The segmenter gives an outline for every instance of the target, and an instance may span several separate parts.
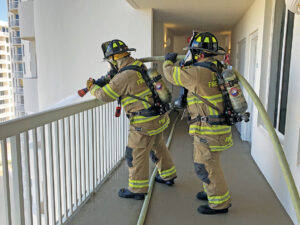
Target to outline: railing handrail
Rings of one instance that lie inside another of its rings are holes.
[[[47,110],[33,114],[7,121],[0,124],[0,140],[16,135],[17,133],[21,133],[54,121],[59,120],[65,117],[79,113],[84,111],[101,105],[99,101],[95,99],[89,101],[81,102],[53,109]]]

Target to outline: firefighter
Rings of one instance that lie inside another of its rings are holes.
[[[125,156],[129,169],[129,179],[128,188],[123,188],[119,190],[119,196],[125,198],[133,198],[139,200],[143,200],[147,192],[149,184],[149,154],[158,167],[159,173],[155,176],[155,181],[172,186],[176,177],[176,170],[173,163],[172,158],[165,144],[162,132],[168,127],[170,120],[168,114],[159,115],[153,110],[154,100],[153,94],[149,87],[149,83],[144,80],[141,73],[131,69],[125,69],[129,66],[133,66],[146,70],[146,68],[143,63],[134,59],[130,56],[130,51],[136,51],[132,48],[128,48],[123,41],[115,39],[102,44],[102,49],[104,54],[104,58],[118,73],[103,87],[94,84],[94,80],[90,78],[87,82],[87,87],[91,94],[96,97],[99,101],[107,103],[117,100],[119,104],[123,106],[127,116],[130,121],[130,130],[128,140],[128,144],[125,152]]]
[[[177,53],[169,53],[165,56],[165,60],[163,67],[165,78],[174,85],[183,87],[187,89],[187,105],[191,120],[190,121],[189,134],[193,136],[194,140],[194,150],[193,159],[196,173],[203,183],[204,191],[200,191],[196,197],[202,200],[208,200],[208,204],[202,205],[198,208],[198,212],[204,214],[210,214],[227,213],[230,206],[230,197],[229,192],[220,163],[220,155],[222,151],[230,148],[233,144],[232,140],[231,127],[226,125],[211,125],[208,120],[212,115],[215,119],[223,110],[223,98],[217,82],[216,75],[208,68],[196,65],[196,63],[203,62],[212,62],[220,67],[222,65],[213,57],[223,53],[218,46],[217,38],[212,33],[194,33],[192,38],[185,58],[183,64],[187,66],[180,67],[174,65],[177,57]],[[208,101],[213,104],[207,104]]]

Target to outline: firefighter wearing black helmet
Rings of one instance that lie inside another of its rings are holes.
[[[176,53],[168,53],[165,57],[165,61],[163,65],[164,73],[166,79],[173,84],[179,86],[186,88],[188,91],[186,102],[191,119],[188,133],[194,137],[194,164],[196,173],[203,182],[204,190],[197,194],[197,198],[203,200],[208,200],[208,204],[202,205],[198,208],[198,212],[204,214],[208,214],[227,213],[230,206],[230,195],[220,163],[220,155],[222,151],[230,148],[233,144],[232,140],[231,127],[226,125],[212,125],[206,120],[211,116],[218,116],[220,112],[223,112],[223,98],[216,79],[216,74],[209,69],[202,66],[197,66],[202,62],[209,62],[222,70],[222,64],[213,57],[225,53],[218,45],[217,39],[212,33],[198,33],[194,32],[193,36],[190,42],[186,56],[182,63],[183,66],[175,66],[177,55]],[[213,104],[207,104],[208,101]]]
[[[160,114],[144,116],[142,112],[146,112],[154,103],[154,98],[141,73],[131,69],[125,69],[131,66],[136,66],[145,70],[147,69],[143,63],[132,58],[129,51],[136,51],[132,48],[128,48],[123,41],[115,39],[102,44],[102,49],[104,54],[104,58],[117,73],[109,80],[105,86],[101,87],[95,84],[91,78],[87,82],[87,87],[92,95],[96,97],[99,101],[105,102],[111,102],[117,100],[119,104],[118,111],[122,105],[130,121],[130,130],[125,155],[129,169],[129,177],[128,188],[123,188],[119,190],[119,196],[125,198],[133,198],[139,200],[143,199],[148,190],[149,182],[149,154],[158,167],[159,172],[155,179],[158,182],[170,185],[174,184],[174,180],[176,177],[176,171],[170,154],[165,144],[162,132],[168,127],[170,120],[167,114],[159,115]]]

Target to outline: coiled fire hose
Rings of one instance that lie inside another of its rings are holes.
[[[293,204],[297,219],[300,225],[300,199],[298,191],[290,169],[282,147],[279,140],[272,123],[262,103],[251,86],[243,76],[235,69],[234,70],[236,75],[238,79],[248,93],[252,100],[256,106],[259,113],[270,136],[273,145],[275,150],[276,156],[279,162],[280,167],[283,173],[286,184]],[[143,225],[145,220],[152,193],[154,183],[154,179],[157,172],[157,166],[154,170],[150,179],[148,194],[147,194],[143,204],[137,224],[138,225]],[[150,57],[138,59],[139,61],[144,62],[151,62],[164,61],[164,56],[153,56],[155,57]],[[167,144],[168,148],[171,140],[175,125],[179,117],[179,115],[174,122],[172,129],[170,133],[169,138]],[[176,60],[180,60],[184,58],[184,55],[178,55]]]

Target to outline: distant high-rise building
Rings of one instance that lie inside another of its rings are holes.
[[[19,11],[18,9],[20,1],[16,0],[7,0],[8,8],[9,33],[11,49],[11,64],[13,83],[14,96],[15,110],[15,116],[18,117],[25,115],[24,100],[23,77],[24,72],[25,70],[23,60],[24,52],[24,48],[20,37],[19,16]]]
[[[10,45],[9,40],[8,23],[4,21],[0,21],[0,122],[3,122],[13,118],[14,114],[13,94],[12,87],[11,66]]]

